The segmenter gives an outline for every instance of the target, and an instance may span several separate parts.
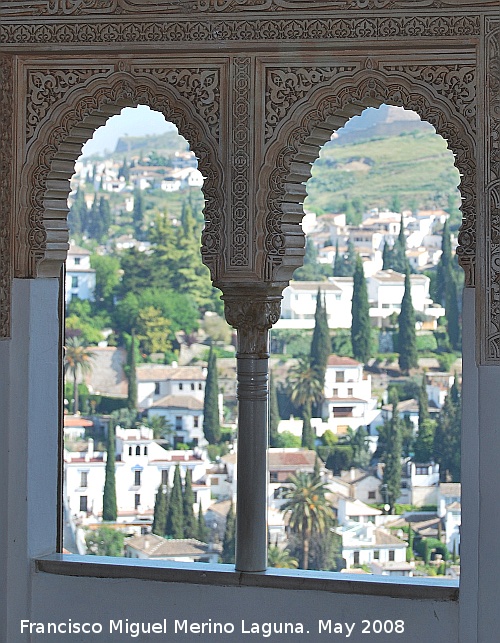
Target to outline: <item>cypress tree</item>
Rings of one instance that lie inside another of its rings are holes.
[[[164,536],[166,527],[166,523],[168,506],[168,492],[164,485],[160,484],[157,491],[154,508],[154,517],[152,529],[152,533],[160,536]]]
[[[451,271],[446,286],[446,302],[445,306],[447,323],[447,331],[449,340],[451,345],[454,350],[461,350],[461,332],[458,302],[457,283]]]
[[[400,368],[403,373],[408,373],[410,369],[418,366],[418,360],[416,344],[415,317],[411,296],[411,286],[409,272],[407,269],[405,279],[405,289],[398,321],[399,327],[398,341],[399,355],[399,364]]]
[[[435,433],[433,449],[434,453],[434,459],[440,466],[440,478],[442,482],[460,482],[461,444],[461,399],[460,392],[456,378],[446,398],[443,406],[439,415]]]
[[[419,427],[414,446],[414,461],[420,463],[425,463],[429,462],[433,459],[436,422],[430,419],[425,419],[422,424],[419,421]]]
[[[392,406],[392,417],[389,422],[387,440],[383,478],[383,482],[386,486],[388,503],[390,506],[391,513],[394,513],[394,507],[401,490],[401,468],[402,446],[401,424],[399,418],[397,407],[398,401],[398,397],[396,389],[392,388],[389,393],[389,402]]]
[[[179,465],[177,463],[175,470],[172,490],[170,497],[166,525],[166,535],[176,539],[182,539],[184,536],[184,524],[183,505],[182,484]]]
[[[270,446],[272,447],[276,446],[276,442],[278,437],[278,427],[280,420],[276,387],[273,375],[270,373],[269,384],[269,411],[270,425],[269,438]]]
[[[339,252],[339,242],[337,237],[335,249],[335,253],[333,269],[333,277],[339,277],[343,276],[343,258]]]
[[[108,431],[107,450],[107,458],[105,472],[105,481],[103,495],[103,514],[102,516],[104,521],[116,521],[117,517],[116,487],[115,470],[115,429],[113,421],[110,420]]]
[[[208,360],[208,364],[204,398],[203,421],[203,429],[205,437],[210,444],[217,444],[220,440],[221,434],[219,418],[218,389],[217,362],[216,355],[211,345]]]
[[[354,358],[361,362],[366,363],[370,357],[371,351],[371,328],[369,314],[369,308],[367,288],[361,257],[358,255],[356,259],[356,265],[353,278],[352,315],[351,338]]]
[[[392,250],[391,246],[386,242],[388,241],[384,241],[384,244],[382,254],[382,260],[383,264],[382,269],[385,270],[390,269],[392,264]]]
[[[137,411],[138,404],[137,395],[137,381],[136,358],[136,344],[135,329],[132,329],[131,339],[127,356],[128,358],[128,408],[134,411]]]
[[[227,515],[225,531],[223,541],[223,546],[221,558],[222,563],[234,564],[235,560],[235,523],[236,521],[233,503],[231,500],[230,508]]]
[[[427,392],[426,387],[426,377],[425,372],[422,377],[421,385],[419,389],[418,404],[418,411],[419,415],[418,424],[418,428],[420,432],[420,430],[424,422],[429,419],[428,400]]]
[[[442,243],[441,245],[442,253],[438,263],[436,272],[437,276],[435,286],[435,290],[434,294],[435,300],[445,307],[448,283],[453,277],[453,260],[451,244],[451,238],[449,230],[448,218],[444,224],[442,236]]]
[[[390,267],[397,272],[404,274],[410,269],[408,260],[406,254],[406,238],[404,232],[404,222],[403,215],[401,215],[400,231],[397,239],[392,249],[390,263]]]
[[[183,503],[184,527],[184,538],[197,538],[198,527],[195,518],[193,506],[195,501],[194,493],[192,487],[192,471],[188,468],[186,472],[184,484]]]
[[[209,531],[204,518],[201,503],[200,501],[199,506],[197,525],[197,539],[202,542],[206,543],[209,538]]]
[[[315,323],[310,350],[310,365],[317,373],[318,379],[324,384],[328,359],[331,353],[331,343],[326,310],[326,305],[322,297],[320,289],[318,289],[315,314]],[[322,395],[314,404],[313,409],[315,417],[320,417],[324,399]]]
[[[74,200],[70,208],[68,219],[69,222],[71,235],[81,234],[86,230],[88,215],[88,210],[85,199],[84,191],[79,187],[76,192]]]
[[[136,238],[140,238],[142,231],[142,227],[144,219],[144,204],[143,200],[142,191],[136,188],[133,193],[134,198],[134,202],[132,216],[132,223],[134,230],[134,234]]]

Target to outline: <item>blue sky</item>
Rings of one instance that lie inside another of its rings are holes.
[[[124,108],[120,115],[114,116],[107,120],[106,125],[101,127],[95,132],[93,137],[85,144],[82,150],[82,156],[88,156],[94,154],[104,154],[106,150],[113,153],[117,142],[120,137],[128,134],[130,136],[142,136],[150,134],[158,134],[163,133],[169,129],[174,128],[174,125],[165,121],[164,117],[160,113],[152,111],[149,107],[144,106],[140,106],[136,108]]]

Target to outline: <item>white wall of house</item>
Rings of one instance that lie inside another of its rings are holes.
[[[203,428],[203,414],[200,410],[196,410],[185,408],[178,408],[172,407],[168,408],[158,407],[153,407],[148,409],[148,419],[156,416],[163,417],[170,426],[173,432],[171,440],[173,444],[180,441],[186,444],[196,441],[196,446],[204,446],[208,443],[204,435]]]
[[[93,300],[94,296],[96,281],[96,275],[90,264],[90,253],[85,250],[76,248],[73,245],[68,252],[66,264],[65,289],[65,298],[66,304],[74,297],[81,299]]]

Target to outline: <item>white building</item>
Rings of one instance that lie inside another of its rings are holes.
[[[173,446],[178,443],[182,443],[186,444],[191,443],[195,446],[204,446],[208,444],[203,432],[203,401],[196,396],[188,395],[167,395],[153,403],[151,407],[148,408],[147,413],[149,419],[156,416],[164,417],[167,424],[173,432],[171,440]]]
[[[179,396],[189,396],[203,402],[204,398],[206,375],[206,368],[199,366],[185,366],[154,364],[143,364],[137,366],[138,397],[138,406],[142,409],[148,409],[161,399],[172,395]]]
[[[363,372],[363,364],[351,358],[334,355],[329,356],[325,376],[324,394],[325,398],[323,414],[327,419],[328,428],[335,433],[345,433],[348,428],[357,429],[361,426],[367,426],[369,433],[382,422],[381,412],[377,407],[377,399],[372,397],[371,388],[371,376]]]
[[[384,270],[376,273],[367,279],[368,296],[370,305],[369,315],[379,326],[394,313],[399,314],[405,289],[405,276],[392,270]],[[412,303],[415,311],[423,314],[435,320],[445,314],[444,309],[433,302],[429,295],[429,288],[430,280],[427,276],[419,274],[411,274],[410,278]]]
[[[144,427],[129,430],[116,427],[116,460],[115,471],[118,521],[126,522],[133,517],[142,516],[152,518],[157,489],[160,484],[172,485],[175,467],[179,464],[182,479],[187,469],[191,469],[196,503],[201,503],[204,510],[210,505],[210,487],[204,484],[206,471],[210,465],[203,452],[190,450],[180,451],[167,450],[154,440],[152,430]],[[105,477],[106,453],[94,451],[93,440],[88,440],[88,449],[84,452],[65,452],[65,492],[71,515],[81,519],[98,518],[102,515],[102,506]]]
[[[65,292],[65,300],[67,305],[74,296],[75,298],[93,300],[94,296],[96,281],[96,275],[95,270],[91,268],[90,261],[90,252],[73,244],[69,247],[66,263]]]

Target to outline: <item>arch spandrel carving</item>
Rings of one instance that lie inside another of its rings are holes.
[[[169,64],[128,64],[121,61],[117,72],[113,66],[108,68],[91,66],[90,71],[83,66],[77,69],[40,67],[28,69],[28,78],[37,80],[27,85],[31,90],[26,97],[26,160],[22,172],[22,182],[30,188],[24,192],[18,224],[18,242],[15,254],[15,274],[22,277],[57,276],[68,247],[67,200],[70,178],[74,171],[74,162],[79,155],[83,144],[91,137],[96,128],[104,124],[108,117],[119,113],[123,107],[145,104],[158,111],[177,126],[197,156],[200,170],[205,178],[203,189],[206,202],[204,211],[205,225],[202,235],[202,259],[211,271],[212,279],[216,280],[221,270],[224,247],[224,172],[220,157],[219,126],[225,120],[220,103],[220,65],[197,65],[192,67]]]
[[[12,118],[13,112],[13,70],[11,58],[0,54],[0,109],[1,116],[0,121],[0,339],[8,338],[10,333],[11,281],[12,276],[11,253],[12,238],[10,225],[12,209],[13,184],[12,180],[13,146]]]
[[[476,210],[476,160],[475,156],[476,104],[475,66],[470,64],[412,65],[407,67],[378,62],[369,57],[364,64],[365,69],[357,69],[354,74],[339,66],[336,73],[328,72],[331,78],[313,85],[306,91],[298,91],[294,102],[294,87],[303,87],[304,73],[321,78],[326,74],[324,68],[311,68],[282,66],[268,70],[267,80],[279,77],[279,70],[288,75],[288,92],[275,93],[269,85],[266,90],[266,131],[268,141],[258,197],[260,217],[258,223],[264,240],[259,249],[259,258],[264,279],[271,281],[287,281],[301,264],[304,251],[304,236],[299,224],[303,215],[302,202],[306,195],[304,182],[309,178],[311,165],[319,155],[320,147],[328,140],[332,132],[367,107],[388,103],[411,109],[433,125],[455,154],[455,163],[460,172],[463,221],[460,234],[459,261],[464,269],[468,286],[474,286]],[[281,109],[272,96],[279,96],[279,100],[294,106],[279,123],[275,117]],[[290,82],[295,73],[296,82]]]

